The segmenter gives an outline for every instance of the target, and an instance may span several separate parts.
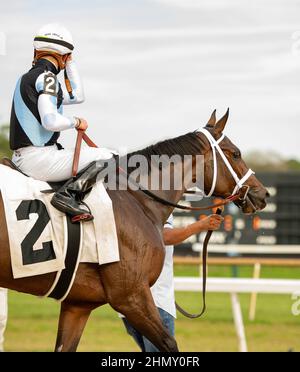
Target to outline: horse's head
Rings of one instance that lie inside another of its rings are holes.
[[[204,184],[206,193],[219,197],[227,197],[237,192],[244,185],[249,186],[249,191],[245,200],[235,202],[245,214],[251,214],[256,212],[265,208],[266,204],[266,198],[270,195],[266,189],[254,175],[254,173],[247,166],[242,158],[241,152],[238,147],[233,144],[228,137],[224,136],[223,132],[228,120],[229,109],[224,116],[218,121],[216,121],[216,111],[214,111],[205,128],[199,131],[198,135],[204,145],[205,167],[205,179]]]

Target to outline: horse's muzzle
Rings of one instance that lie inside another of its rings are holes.
[[[252,214],[262,210],[266,207],[267,203],[266,199],[270,196],[269,192],[264,188],[250,188],[246,196],[246,197],[239,205],[244,213],[247,214]]]

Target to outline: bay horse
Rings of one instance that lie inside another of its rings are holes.
[[[178,351],[175,339],[170,336],[162,324],[149,288],[156,282],[162,269],[165,255],[165,249],[162,234],[164,224],[174,208],[160,203],[140,191],[129,190],[123,191],[108,191],[113,204],[119,243],[120,262],[103,265],[80,263],[75,280],[68,297],[61,303],[61,307],[55,351],[76,351],[79,342],[87,321],[92,310],[107,303],[115,310],[125,315],[131,324],[144,335],[162,352],[173,352]],[[179,155],[204,156],[204,192],[211,190],[215,172],[212,168],[217,167],[218,174],[213,192],[214,196],[226,198],[237,185],[220,155],[216,155],[215,161],[210,141],[202,131],[196,131],[149,147],[136,153],[149,157],[153,154],[160,155]],[[0,286],[21,292],[42,296],[49,290],[55,278],[55,273],[20,279],[14,279],[12,273],[8,235],[2,198],[0,197]],[[239,149],[226,137],[221,137],[228,119],[228,111],[217,123],[214,111],[205,128],[215,140],[222,139],[219,145],[237,176],[242,179],[249,171],[241,156]],[[250,214],[263,209],[266,205],[267,191],[251,172],[248,176],[247,184],[250,188],[247,198],[240,206],[244,213]],[[159,197],[174,203],[178,203],[186,190],[175,190],[171,187],[170,191],[162,189],[154,191]],[[196,165],[192,164],[194,173]]]

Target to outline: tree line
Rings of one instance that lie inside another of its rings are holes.
[[[0,156],[1,158],[6,157],[11,157],[12,153],[9,146],[9,125],[3,125],[1,126],[0,127]]]

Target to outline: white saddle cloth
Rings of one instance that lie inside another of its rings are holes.
[[[4,165],[0,165],[0,188],[4,205],[9,238],[12,268],[14,278],[21,278],[59,271],[63,269],[67,243],[66,219],[65,215],[53,207],[50,203],[52,195],[40,193],[41,191],[49,189],[49,185],[44,182],[35,180],[20,173]],[[119,261],[119,251],[117,234],[112,203],[102,183],[98,182],[85,201],[89,206],[94,216],[94,221],[82,223],[80,262],[104,264]],[[30,262],[30,257],[34,256],[33,252],[49,249],[49,241],[52,246],[52,253],[42,262]],[[35,208],[29,202],[34,202]],[[40,213],[44,208],[46,213]],[[50,219],[47,223],[47,213]]]

